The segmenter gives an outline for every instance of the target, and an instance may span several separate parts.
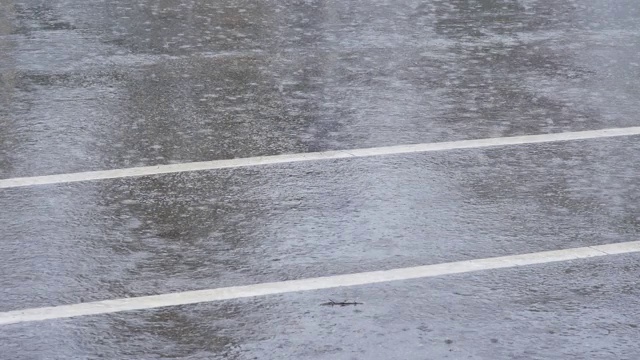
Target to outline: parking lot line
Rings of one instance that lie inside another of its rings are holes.
[[[107,170],[27,177],[4,179],[0,180],[0,189],[40,185],[67,183],[154,175],[253,166],[318,160],[365,157],[451,150],[540,143],[605,138],[624,136],[640,135],[640,127],[626,127],[597,130],[494,138],[403,145],[357,149],[265,156],[163,165]]]
[[[515,255],[462,261],[414,267],[313,278],[212,289],[181,292],[158,295],[116,299],[84,303],[12,311],[0,313],[0,325],[104,314],[126,311],[139,310],[259,296],[351,286],[363,285],[395,281],[465,273],[478,271],[566,261],[603,256],[640,252],[640,241],[628,242]]]

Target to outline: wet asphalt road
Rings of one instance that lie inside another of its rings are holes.
[[[640,4],[633,0],[535,1],[280,1],[25,1],[0,0],[0,179],[106,169],[277,154],[622,127],[640,125]],[[0,190],[0,311],[377,270],[637,240],[640,229],[640,144],[637,137],[299,163]],[[398,282],[49,321],[0,326],[0,359],[162,359],[166,358],[303,359],[640,359],[639,255],[628,255]],[[318,306],[328,300],[356,299],[366,304],[351,309]]]

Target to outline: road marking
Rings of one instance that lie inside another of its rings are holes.
[[[364,157],[428,152],[460,149],[479,148],[552,142],[640,135],[640,127],[627,127],[596,130],[534,135],[480,139],[404,145],[358,149],[266,156],[176,164],[96,171],[40,176],[5,179],[0,180],[0,189],[30,186],[67,183],[154,175],[186,172],[276,164],[320,160]]]
[[[516,255],[471,260],[397,269],[350,274],[231,287],[173,293],[158,295],[100,301],[86,303],[19,310],[0,313],[0,325],[104,314],[126,311],[151,309],[156,308],[259,296],[361,285],[455,274],[494,269],[507,268],[604,256],[640,252],[640,241],[629,242]]]

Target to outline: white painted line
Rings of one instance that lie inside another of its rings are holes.
[[[67,183],[154,175],[185,172],[232,168],[307,161],[402,154],[500,146],[578,140],[640,135],[640,127],[627,127],[575,132],[507,137],[405,145],[372,148],[306,153],[290,154],[198,162],[108,170],[5,179],[0,180],[0,189],[39,185]]]
[[[306,279],[213,289],[192,291],[140,297],[109,300],[67,305],[19,310],[0,313],[0,325],[104,314],[126,311],[151,309],[155,308],[267,295],[361,285],[455,274],[494,269],[507,268],[604,256],[640,252],[640,241],[630,242],[525,254],[472,260],[396,269]]]

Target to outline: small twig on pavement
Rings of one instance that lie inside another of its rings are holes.
[[[358,305],[362,305],[364,303],[358,302],[354,302],[356,301],[350,302],[346,301],[346,300],[341,302],[337,302],[330,299],[329,298],[329,302],[322,303],[321,305],[324,306],[343,306],[354,305],[354,306]]]

